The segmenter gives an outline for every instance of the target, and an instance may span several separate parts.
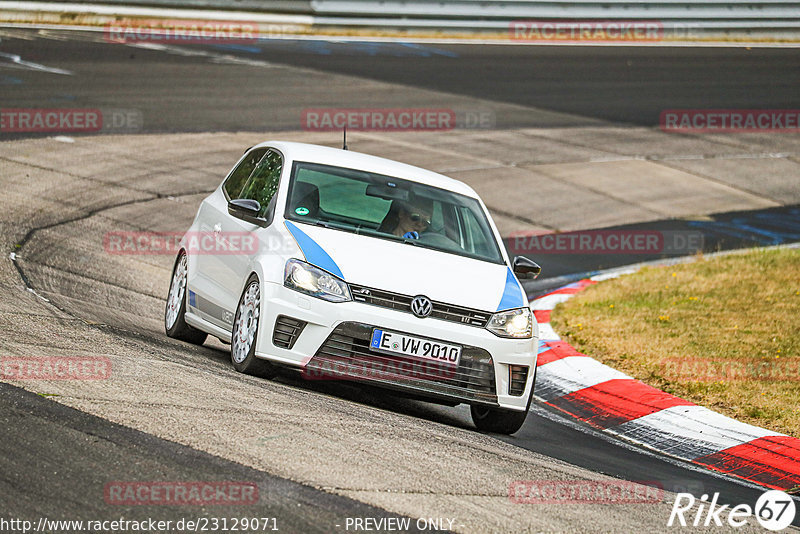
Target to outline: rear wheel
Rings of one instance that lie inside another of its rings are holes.
[[[185,323],[187,274],[188,265],[186,253],[181,250],[175,264],[165,309],[165,330],[168,337],[199,345],[203,344],[207,337],[207,334]]]
[[[474,423],[478,429],[482,431],[503,434],[512,434],[518,431],[522,426],[527,416],[528,410],[520,411],[515,411],[504,409],[473,405],[471,408],[471,416]]]
[[[231,339],[231,360],[235,369],[242,373],[270,378],[277,374],[277,368],[268,362],[256,357],[255,350],[261,309],[260,290],[260,282],[254,273],[248,280],[237,307]]]

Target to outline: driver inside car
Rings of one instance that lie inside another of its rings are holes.
[[[406,202],[398,201],[394,201],[381,229],[396,236],[408,239],[419,239],[421,233],[425,232],[430,225],[433,208],[433,200],[418,197]]]

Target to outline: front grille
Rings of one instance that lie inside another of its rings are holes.
[[[411,313],[411,301],[415,297],[353,284],[349,284],[352,296],[355,301],[390,309]],[[459,306],[433,301],[433,309],[430,316],[439,319],[484,328],[488,322],[492,314],[490,313]]]
[[[488,352],[478,347],[463,346],[459,366],[451,366],[431,360],[425,360],[408,356],[378,352],[370,349],[373,326],[361,323],[345,322],[336,327],[306,366],[304,374],[307,378],[361,380],[380,384],[387,387],[419,393],[425,396],[441,397],[462,402],[469,401],[497,405],[493,359]]]
[[[510,365],[509,368],[510,379],[509,384],[509,395],[516,396],[521,396],[524,392],[527,381],[529,366],[514,365]]]
[[[288,349],[292,349],[297,339],[307,323],[297,319],[283,315],[279,315],[276,320],[273,333],[273,344],[278,347]]]

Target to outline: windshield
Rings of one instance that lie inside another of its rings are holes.
[[[305,162],[294,162],[285,219],[328,227],[363,235],[392,240],[496,263],[504,263],[499,247],[491,230],[485,213],[477,199],[449,191],[397,178],[351,169]]]

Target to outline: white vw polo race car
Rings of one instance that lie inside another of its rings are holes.
[[[267,142],[249,149],[217,189],[202,202],[175,262],[165,313],[166,335],[201,345],[209,334],[231,345],[231,360],[237,371],[271,377],[282,367],[293,367],[310,379],[363,381],[443,404],[469,403],[475,425],[484,432],[515,433],[525,420],[533,392],[538,348],[538,328],[518,278],[535,278],[541,268],[523,256],[510,260],[485,205],[469,186],[456,180],[406,164],[344,150],[290,142]]]

